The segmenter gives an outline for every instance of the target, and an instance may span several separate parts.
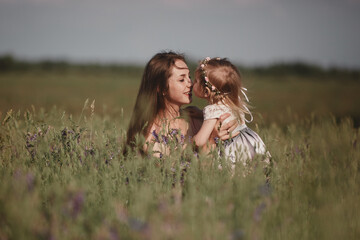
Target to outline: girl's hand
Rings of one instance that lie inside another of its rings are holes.
[[[226,140],[230,138],[230,134],[239,124],[237,120],[235,119],[225,124],[222,124],[223,121],[230,116],[230,113],[224,113],[226,114],[222,114],[215,124],[214,130],[213,130],[212,134],[211,139],[213,139],[216,137],[220,138],[222,140]],[[240,133],[237,133],[231,136],[232,138]]]

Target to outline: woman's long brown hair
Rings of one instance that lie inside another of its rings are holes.
[[[152,57],[146,66],[143,74],[141,83],[132,115],[127,133],[127,139],[126,144],[132,148],[139,147],[139,150],[142,151],[142,146],[137,146],[136,137],[141,135],[145,137],[149,134],[150,127],[159,113],[165,110],[165,102],[164,93],[166,93],[168,89],[168,80],[171,75],[173,66],[174,66],[176,60],[181,60],[185,62],[185,57],[181,54],[169,51],[170,52],[164,52],[158,53]]]

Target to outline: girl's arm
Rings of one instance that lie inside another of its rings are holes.
[[[193,137],[193,139],[196,145],[200,147],[204,146],[209,140],[209,138],[214,128],[217,121],[217,119],[209,119],[204,121],[200,129],[197,134]]]

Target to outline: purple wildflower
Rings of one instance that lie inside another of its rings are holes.
[[[183,145],[184,144],[185,136],[182,134],[181,133],[180,139],[180,143]]]
[[[305,155],[304,150],[299,147],[300,146],[295,146],[294,153],[301,156],[302,157],[306,156]]]
[[[30,154],[32,158],[34,158],[36,153],[35,144],[36,144],[38,135],[36,133],[32,135],[32,134],[28,132],[26,138],[26,144],[25,146],[26,148]]]
[[[95,155],[95,149],[92,149],[94,148],[90,146],[90,147],[85,146],[85,150],[84,154],[86,158],[87,157],[89,153],[92,157],[93,156]]]
[[[35,133],[34,135],[30,136],[30,141],[35,141],[36,140],[38,135]]]
[[[147,229],[148,228],[148,224],[147,223],[135,218],[128,218],[128,223],[131,228],[136,231],[143,231]]]
[[[166,146],[168,143],[168,138],[164,135],[162,135],[162,139],[163,143],[165,143]]]
[[[171,129],[170,135],[172,135],[173,136],[178,134],[178,129],[172,128],[174,129]]]
[[[20,169],[16,169],[13,175],[15,178],[15,179],[19,180],[20,179],[22,175],[22,171]]]
[[[180,165],[182,169],[185,169],[190,168],[190,162],[186,161],[185,162],[181,162]]]
[[[113,153],[110,153],[109,156],[105,161],[106,165],[107,164],[113,159],[114,155]]]
[[[72,216],[75,217],[79,214],[82,209],[85,198],[84,193],[82,192],[77,192],[74,197],[73,197],[71,201],[72,209]]]
[[[111,240],[115,240],[120,239],[117,229],[113,227],[112,226],[109,230],[110,238]]]
[[[26,176],[26,180],[27,186],[29,191],[32,191],[34,187],[35,178],[33,174],[32,173],[28,173]]]
[[[256,222],[259,222],[261,219],[262,212],[265,210],[266,206],[266,205],[264,202],[262,203],[258,206],[256,208],[254,212],[253,217]]]
[[[65,138],[67,137],[67,130],[65,127],[61,132],[62,137]]]
[[[152,134],[154,137],[156,142],[160,143],[159,137],[155,130],[153,130]]]
[[[172,130],[171,128],[170,135],[172,138],[173,139],[175,139],[175,142],[178,143],[179,141],[177,137],[178,133],[179,135],[179,130],[174,128]]]
[[[37,140],[38,134],[34,133],[36,134],[30,134],[32,133],[28,132],[26,138],[27,143],[34,142]]]
[[[265,183],[265,184],[259,186],[259,188],[258,188],[261,195],[264,196],[269,196],[271,194],[271,190],[270,185],[269,183]]]
[[[243,230],[239,229],[235,230],[231,235],[231,239],[234,240],[238,240],[243,239],[245,238],[245,234]]]

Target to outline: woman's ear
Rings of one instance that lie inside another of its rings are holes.
[[[158,85],[157,90],[157,94],[161,94],[163,96],[167,95],[166,94],[166,92],[159,93],[162,91],[160,91],[160,87]]]

